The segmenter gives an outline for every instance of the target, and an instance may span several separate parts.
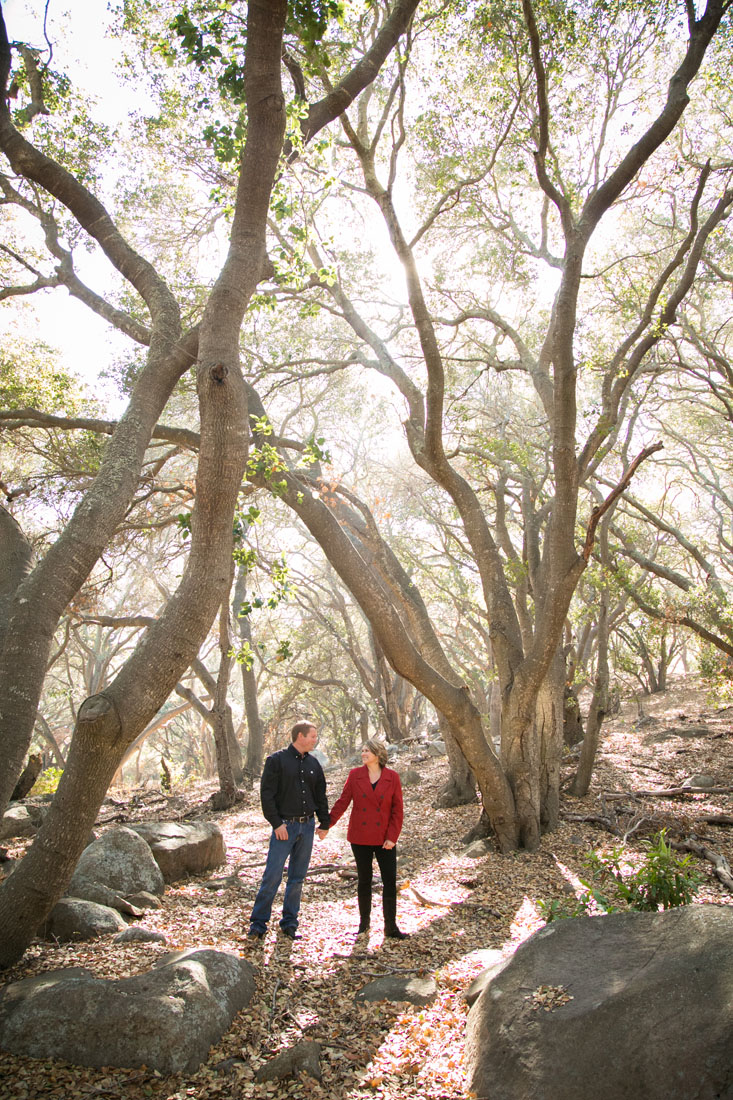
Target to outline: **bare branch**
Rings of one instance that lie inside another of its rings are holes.
[[[583,559],[587,564],[591,555],[595,539],[595,535],[598,524],[602,518],[616,502],[629,484],[641,463],[652,454],[662,449],[664,445],[660,440],[658,442],[645,448],[633,461],[617,485],[604,501],[593,510],[588,527],[583,552]]]

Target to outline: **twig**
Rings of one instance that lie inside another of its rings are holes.
[[[271,1021],[273,1018],[275,1013],[276,1005],[276,997],[279,986],[281,982],[280,978],[277,978],[273,991],[272,998],[270,1014]]]
[[[391,968],[385,967],[384,970],[376,972],[367,970],[360,971],[364,976],[377,978],[385,975],[386,974],[412,974],[421,975],[425,973],[425,969],[423,968],[418,969],[400,968]]]
[[[332,957],[348,960],[355,959],[361,959],[368,960],[371,964],[382,968],[382,971],[395,974],[399,973],[412,974],[420,974],[425,973],[426,967],[416,968],[404,968],[391,966],[382,962],[371,955],[366,953],[353,953],[349,955],[338,953],[334,953]],[[366,971],[362,972],[369,975],[372,972]],[[371,976],[382,976],[378,974],[371,974]]]
[[[447,908],[451,908],[455,903],[451,902],[447,902],[435,901],[427,898],[423,895],[411,884],[410,886],[405,888],[405,892],[411,892],[420,904],[424,906],[430,906]]]
[[[634,833],[638,831],[642,824],[647,823],[650,819],[644,815],[640,815],[634,822],[633,819],[628,829],[623,834],[622,840],[625,844]]]
[[[608,831],[615,835],[620,836],[620,830],[616,822],[609,817],[605,817],[599,814],[590,814],[586,815],[578,814],[563,813],[562,817],[565,820],[600,824]]]
[[[307,869],[307,877],[320,874],[329,874],[334,873],[342,878],[350,880],[357,878],[357,871],[350,868],[346,868],[338,864],[327,864]]]

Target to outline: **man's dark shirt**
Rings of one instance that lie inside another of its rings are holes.
[[[317,813],[320,827],[329,829],[330,819],[326,794],[326,781],[321,765],[310,753],[300,754],[292,743],[286,748],[267,756],[261,780],[261,802],[263,814],[274,829],[278,828],[286,818],[306,817]]]

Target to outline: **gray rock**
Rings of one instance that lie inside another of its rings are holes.
[[[162,895],[165,888],[163,876],[151,852],[149,845],[132,829],[121,827],[108,832],[88,846],[82,853],[68,889],[69,894],[76,897],[83,896],[92,884],[102,884],[122,896],[127,897],[141,890],[148,891],[156,895]]]
[[[147,942],[166,943],[166,936],[161,932],[143,927],[144,926],[136,925],[127,928],[113,937],[113,943]]]
[[[470,984],[465,994],[465,999],[469,1007],[473,1005],[489,982],[503,965],[504,959],[502,951],[497,949],[477,950],[470,954],[469,958],[477,958],[487,966]]]
[[[429,741],[425,747],[427,754],[432,757],[437,757],[446,755],[446,749],[444,741]]]
[[[668,727],[645,736],[644,741],[645,745],[665,742],[674,738],[693,739],[697,739],[708,736],[711,731],[709,727],[694,725],[695,726],[673,727]]]
[[[715,778],[709,775],[703,774],[693,774],[684,780],[681,785],[684,787],[690,787],[711,788],[716,786]]]
[[[297,1073],[303,1072],[320,1081],[322,1077],[320,1062],[320,1046],[316,1041],[306,1040],[282,1052],[257,1070],[254,1081],[276,1081]]]
[[[144,1065],[163,1074],[192,1072],[206,1059],[209,1049],[229,1027],[235,1014],[248,1004],[255,992],[254,969],[249,963],[232,954],[205,949],[166,955],[152,970],[134,977],[113,981],[98,979],[86,972],[62,971],[8,985],[0,994],[0,1048],[13,1054],[42,1059],[61,1059],[81,1065],[132,1068]]]
[[[659,913],[624,913],[554,922],[526,941],[505,964],[500,965],[469,1013],[466,1052],[469,1090],[496,1100],[536,1097],[549,1100],[639,1100],[716,1100],[733,1096],[733,957],[730,947],[733,931],[733,910],[725,906],[703,905],[678,908]]]
[[[355,996],[355,1001],[379,1001],[386,1000],[400,1002],[404,1001],[417,1005],[425,1005],[431,1003],[437,995],[437,986],[434,978],[402,977],[395,975],[388,975],[376,979],[359,990]]]
[[[125,929],[127,925],[117,910],[103,904],[74,897],[65,897],[58,902],[51,912],[43,928],[43,933],[46,938],[55,938],[61,942],[84,941],[94,939],[104,935]]]
[[[139,891],[126,897],[126,900],[140,910],[158,910],[163,908],[161,900],[155,895],[146,891]]]
[[[475,840],[461,853],[463,857],[474,859],[478,859],[484,857],[492,848],[492,842],[486,838],[480,838]]]
[[[422,782],[422,778],[415,768],[410,767],[405,772],[401,774],[401,782],[404,787],[412,787],[420,785]]]
[[[76,889],[80,892],[74,896],[92,902],[115,909],[132,917],[140,917],[143,911],[114,890],[102,884],[77,878]]]
[[[48,812],[48,805],[29,800],[25,800],[23,804],[27,810],[32,822],[39,828]]]
[[[200,875],[225,863],[226,847],[222,832],[214,822],[200,821],[189,823],[173,822],[136,825],[133,830],[148,844],[166,883],[174,882],[189,875]]]
[[[0,840],[31,836],[37,832],[37,827],[25,805],[17,804],[10,807],[0,820]]]

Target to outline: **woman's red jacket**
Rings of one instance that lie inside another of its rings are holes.
[[[384,767],[376,787],[372,789],[367,766],[363,765],[350,771],[342,793],[330,811],[330,821],[332,827],[345,812],[349,804],[353,802],[347,833],[348,841],[355,844],[374,845],[382,846],[387,839],[396,843],[403,824],[403,802],[400,778],[397,771]]]

